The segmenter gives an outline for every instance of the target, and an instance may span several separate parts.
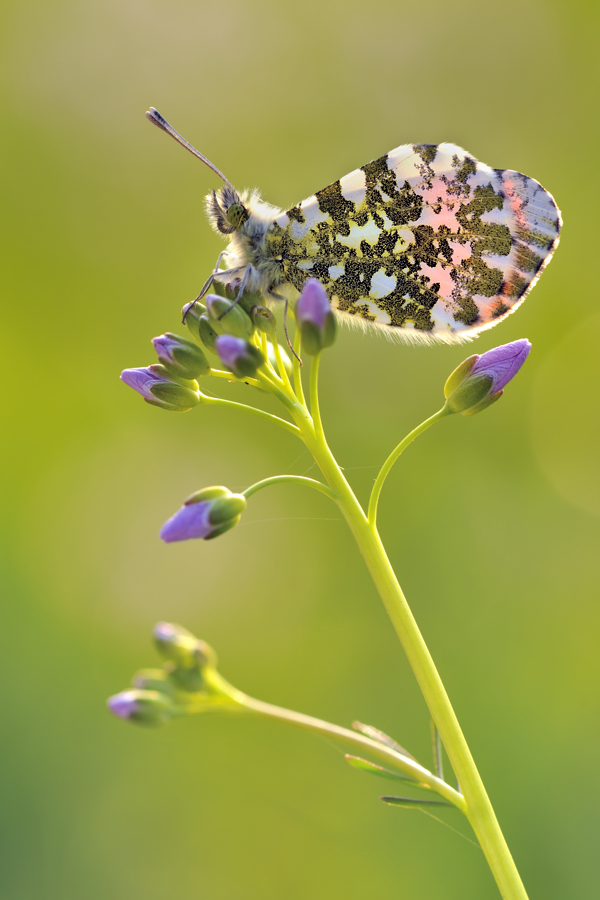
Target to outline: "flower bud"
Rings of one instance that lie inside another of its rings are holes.
[[[199,667],[187,668],[187,669],[175,666],[169,667],[169,678],[175,689],[180,692],[192,693],[196,693],[204,690],[206,686],[202,671]]]
[[[521,339],[493,349],[481,355],[474,355],[465,360],[451,373],[444,387],[444,394],[446,398],[446,408],[452,412],[468,416],[474,415],[484,410],[502,396],[504,387],[516,374],[523,364],[531,348],[529,340]]]
[[[216,354],[216,348],[215,344],[219,333],[213,328],[207,313],[200,316],[198,324],[199,336],[201,341],[208,350]]]
[[[182,322],[184,322],[195,342],[201,343],[199,332],[199,321],[201,316],[206,314],[206,308],[199,300],[192,303],[185,304],[182,308]]]
[[[253,321],[239,304],[234,304],[216,294],[209,294],[206,298],[206,306],[211,325],[217,333],[233,335],[240,338],[249,338],[254,330]]]
[[[258,369],[264,362],[264,358],[261,352],[254,345],[247,341],[232,335],[220,335],[216,341],[216,349],[223,365],[239,378],[251,377],[255,375]]]
[[[276,318],[274,313],[266,307],[260,305],[256,305],[251,308],[250,313],[254,326],[259,330],[271,336],[275,334],[276,328]]]
[[[172,333],[166,333],[152,340],[160,362],[170,375],[189,380],[207,374],[210,370],[210,365],[201,349],[195,344]]]
[[[182,626],[166,622],[158,622],[154,629],[154,641],[161,655],[181,669],[201,669],[207,667],[216,668],[217,661],[215,651],[205,642],[200,640]]]
[[[160,536],[166,543],[198,538],[208,540],[216,537],[235,526],[247,504],[246,498],[240,494],[234,494],[224,487],[205,488],[193,494],[184,501],[184,505],[161,527]]]
[[[174,698],[175,690],[173,683],[169,677],[169,673],[163,669],[143,669],[138,671],[132,678],[132,687],[139,690],[148,690],[162,692]]]
[[[316,355],[334,343],[336,335],[336,323],[329,299],[323,285],[314,278],[307,281],[296,304],[296,312],[297,324],[301,334],[303,350],[310,355]]]
[[[152,690],[138,690],[134,689],[122,692],[109,698],[107,704],[112,713],[120,718],[140,724],[151,726],[158,726],[166,723],[177,713],[172,701],[165,693]]]
[[[240,288],[243,280],[237,277],[225,282],[221,281],[220,278],[215,278],[212,283],[210,292],[226,299],[231,303],[236,302],[236,305],[241,306],[246,313],[250,314],[251,307],[257,304],[261,304],[263,300],[262,295],[258,292],[250,291],[246,288],[240,297]],[[222,272],[221,276],[226,273]]]
[[[142,395],[146,402],[164,409],[175,411],[186,411],[192,408],[200,402],[199,387],[195,380],[189,380],[171,375],[163,365],[152,365],[144,368],[127,369],[122,372],[121,379],[129,386]]]

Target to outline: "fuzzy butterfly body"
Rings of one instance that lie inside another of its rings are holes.
[[[468,340],[494,325],[518,307],[555,251],[562,219],[551,195],[536,181],[515,171],[489,168],[455,145],[444,143],[437,145],[404,145],[357,169],[285,212],[262,201],[256,191],[239,194],[218,170],[226,185],[206,197],[207,214],[214,228],[231,240],[225,253],[227,269],[217,269],[212,277],[224,282],[238,281],[243,291],[258,292],[266,299],[284,300],[311,278],[317,278],[324,286],[337,313],[348,321],[381,327],[389,335],[408,341],[447,343]],[[188,146],[156,111],[148,118]]]

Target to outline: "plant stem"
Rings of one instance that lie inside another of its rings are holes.
[[[273,336],[272,343],[279,370],[279,375],[285,386],[288,393],[293,391],[289,377],[285,367],[284,361],[281,353],[281,349],[276,336]]]
[[[304,484],[324,494],[334,501],[338,501],[338,495],[325,484],[317,480],[303,476],[284,474],[285,475],[274,476],[264,479],[252,485],[241,493],[248,499],[253,494],[265,487],[280,483],[295,483]]]
[[[348,523],[406,654],[442,740],[465,800],[465,812],[484,852],[504,900],[527,900],[527,895],[511,855],[441,679],[398,582],[373,521],[369,521],[331,452],[322,431],[296,419],[302,431],[303,437],[330,486],[339,496],[337,502]],[[441,411],[412,433],[396,449],[382,469],[381,484],[394,461],[410,441],[441,416]],[[311,401],[313,416],[318,413],[316,370],[311,378]]]
[[[288,723],[344,744],[375,757],[389,767],[406,775],[417,784],[426,785],[463,812],[466,810],[463,796],[456,790],[412,759],[402,755],[388,746],[361,734],[326,721],[255,699],[231,686],[218,672],[212,671],[209,676],[213,688],[242,707],[245,711]],[[200,705],[198,711],[205,711],[206,703]],[[189,707],[189,712],[195,712],[193,704]],[[227,703],[223,702],[223,708],[227,709]]]
[[[394,464],[399,457],[408,446],[422,433],[442,418],[452,413],[446,406],[419,425],[404,438],[392,452],[388,458],[384,463],[377,477],[373,487],[369,503],[368,514],[368,520],[374,527],[376,523],[377,509],[380,494],[386,478]]]
[[[278,425],[294,435],[299,436],[300,432],[299,428],[292,423],[258,408],[237,402],[209,396],[204,394],[201,402],[205,405],[210,405],[236,409],[250,413],[258,417]]]

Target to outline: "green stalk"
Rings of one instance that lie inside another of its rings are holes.
[[[378,533],[373,519],[369,521],[329,448],[322,430],[318,413],[318,365],[314,359],[311,371],[311,409],[319,424],[313,428],[309,420],[296,418],[306,444],[311,450],[330,487],[339,495],[337,503],[348,523],[406,654],[439,733],[461,788],[466,804],[465,812],[487,859],[502,896],[506,900],[527,900],[526,893],[444,686],[393,570]],[[384,466],[381,483],[402,449],[425,428],[419,427],[397,448]],[[441,411],[431,418],[437,420],[441,415]],[[378,493],[375,492],[375,510]]]
[[[463,795],[412,759],[385,745],[362,734],[320,719],[258,700],[240,691],[227,682],[217,671],[212,670],[205,676],[212,689],[222,696],[222,708],[227,709],[232,702],[246,712],[256,714],[295,726],[351,747],[378,759],[392,769],[401,773],[413,781],[415,785],[426,785],[464,813],[465,803]],[[202,712],[207,708],[206,702],[201,700],[196,707],[193,700],[187,709],[187,713]],[[212,704],[217,708],[217,702]]]
[[[402,440],[384,463],[377,477],[373,487],[369,503],[368,514],[368,520],[374,527],[376,523],[377,510],[379,498],[385,480],[395,462],[403,452],[417,437],[434,424],[446,416],[452,413],[450,409],[445,406],[439,410],[439,411],[419,425]]]
[[[319,481],[308,477],[288,474],[274,476],[264,479],[252,485],[242,493],[247,499],[255,493],[268,486],[280,483],[288,483],[303,484],[312,488],[324,494],[336,502],[339,496],[326,485]]]
[[[261,409],[237,402],[211,396],[203,394],[202,397],[202,404],[217,406],[233,409],[237,409],[249,413],[279,426],[285,430],[295,435],[300,436],[300,429],[294,424]]]

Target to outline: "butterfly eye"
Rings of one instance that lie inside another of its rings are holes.
[[[246,209],[241,203],[233,203],[227,210],[226,215],[228,222],[235,228],[239,228],[249,217],[248,211]]]

